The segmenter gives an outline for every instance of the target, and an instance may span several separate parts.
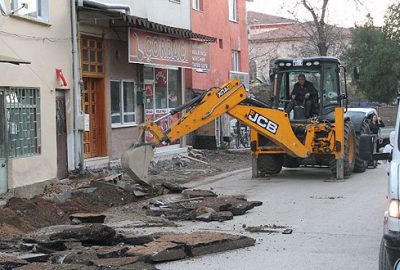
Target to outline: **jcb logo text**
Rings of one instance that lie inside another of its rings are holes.
[[[249,116],[248,114],[248,119],[256,124],[261,127],[265,129],[273,134],[276,134],[278,129],[279,125],[275,123],[263,116],[256,112],[252,110],[251,110]]]

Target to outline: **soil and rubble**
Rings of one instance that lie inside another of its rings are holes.
[[[130,220],[125,226],[130,228],[153,227],[171,227],[182,226],[176,222],[190,220],[201,222],[221,222],[243,214],[263,203],[249,201],[243,196],[225,196],[216,194],[211,190],[187,189],[183,184],[203,177],[250,167],[251,159],[248,151],[237,152],[221,151],[192,151],[189,157],[178,156],[170,160],[161,160],[151,165],[150,174],[151,188],[138,185],[131,181],[118,166],[107,170],[88,170],[85,175],[73,175],[68,179],[47,186],[42,195],[29,199],[11,197],[0,208],[0,269],[79,269],[156,269],[155,263],[180,259],[254,245],[256,240],[245,236],[214,232],[169,233],[135,234],[124,231],[121,226],[113,226],[116,222]]]

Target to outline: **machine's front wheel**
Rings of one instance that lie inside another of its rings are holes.
[[[272,175],[277,174],[281,171],[283,164],[284,159],[282,154],[259,154],[257,158],[257,166],[258,170],[260,173],[260,175]]]
[[[354,169],[356,154],[356,135],[353,127],[352,126],[350,121],[346,121],[344,124],[344,162],[343,166],[344,172],[344,177],[347,177],[351,175]],[[329,166],[333,174],[336,175],[337,171],[337,161],[334,156],[333,156],[330,161]]]

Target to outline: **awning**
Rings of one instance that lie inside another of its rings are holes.
[[[147,19],[121,13],[122,19],[124,23],[128,26],[133,27],[152,32],[165,34],[176,37],[183,38],[192,39],[207,42],[216,42],[217,38],[201,34],[195,33],[190,30],[182,28],[178,28],[165,25],[150,21]]]
[[[174,27],[147,20],[149,19],[126,14],[122,12],[115,10],[109,10],[101,9],[87,5],[86,6],[84,2],[84,6],[78,8],[82,11],[100,12],[102,19],[109,17],[110,27],[130,27],[139,29],[144,31],[167,35],[175,37],[180,38],[195,40],[203,42],[216,42],[217,38],[197,33],[195,33],[188,29]],[[89,17],[85,17],[86,21]]]
[[[21,64],[31,64],[31,62],[15,58],[7,56],[1,55],[0,56],[0,63],[9,63],[18,65]]]

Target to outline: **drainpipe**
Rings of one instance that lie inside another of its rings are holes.
[[[108,10],[125,10],[125,14],[130,15],[130,10],[131,10],[129,5],[119,4],[113,4],[103,3],[93,0],[83,0],[83,4],[86,5],[87,5],[101,9]]]
[[[83,164],[82,143],[82,134],[79,128],[79,120],[81,120],[81,89],[80,80],[81,82],[79,66],[80,65],[78,49],[78,40],[77,21],[77,17],[75,0],[71,0],[71,11],[72,33],[72,45],[73,67],[73,109],[74,119],[73,123],[74,141],[74,167],[75,169],[79,168],[81,172],[83,168]]]

